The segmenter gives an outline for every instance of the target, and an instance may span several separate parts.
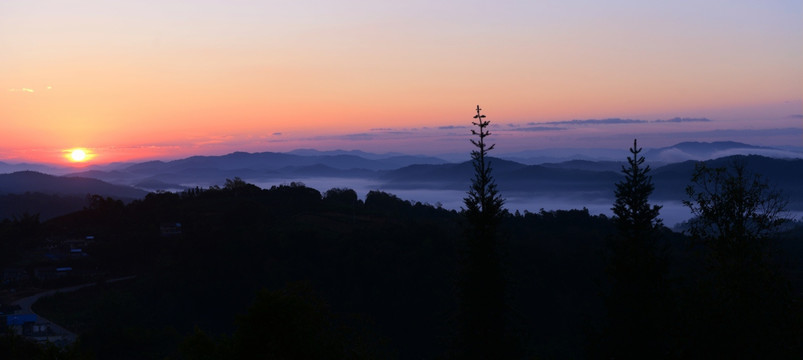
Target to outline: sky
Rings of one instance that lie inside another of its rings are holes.
[[[591,0],[489,1],[355,1],[308,0],[290,1],[197,1],[0,0],[0,162],[68,163],[73,149],[84,149],[86,163],[179,158],[198,154],[216,155],[239,151],[287,151],[298,148],[337,149],[424,154],[468,152],[472,117],[478,104],[492,124],[492,139],[501,153],[544,148],[627,148],[637,136],[645,147],[668,146],[681,141],[737,140],[757,145],[803,146],[803,2],[796,0],[595,1]]]

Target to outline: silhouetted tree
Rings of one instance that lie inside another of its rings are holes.
[[[649,197],[655,189],[651,178],[648,174],[651,170],[649,165],[644,166],[645,158],[639,155],[642,150],[637,144],[637,140],[634,139],[634,145],[629,150],[632,155],[627,158],[628,166],[622,166],[622,172],[625,176],[624,180],[616,184],[615,195],[616,199],[612,209],[615,215],[614,220],[617,225],[621,237],[630,240],[629,243],[647,243],[654,242],[649,238],[660,228],[662,221],[658,217],[661,206],[649,204]]]
[[[471,131],[479,140],[470,140],[476,149],[471,152],[475,172],[471,186],[464,201],[466,208],[464,212],[468,223],[465,254],[462,265],[459,289],[458,330],[455,355],[460,358],[470,358],[485,359],[508,357],[511,346],[506,340],[505,317],[505,283],[500,262],[497,228],[502,216],[504,200],[499,194],[492,175],[488,153],[496,145],[486,145],[485,138],[491,134],[488,130],[489,123],[481,113],[481,108],[477,106],[474,125],[479,129]]]
[[[477,106],[477,114],[473,117],[478,120],[472,124],[478,127],[479,131],[471,129],[472,135],[478,136],[478,140],[470,139],[471,143],[478,149],[471,151],[474,173],[474,177],[468,195],[464,200],[466,207],[466,214],[475,231],[481,234],[493,234],[502,214],[502,208],[504,201],[500,195],[491,173],[491,164],[487,153],[495,148],[495,144],[488,146],[485,142],[485,138],[491,134],[487,128],[491,122],[484,120],[486,116],[481,114],[481,108]]]
[[[780,226],[789,220],[782,216],[786,210],[787,202],[780,192],[771,188],[759,175],[748,172],[742,163],[736,162],[729,168],[707,168],[704,163],[697,164],[692,179],[693,184],[687,187],[686,192],[690,199],[682,201],[691,211],[695,218],[690,223],[688,234],[709,249],[711,265],[722,270],[735,270],[730,268],[752,268],[765,265],[769,242],[777,232]]]
[[[616,199],[613,207],[614,219],[618,232],[609,241],[610,257],[607,269],[611,279],[611,291],[606,300],[609,321],[594,355],[609,358],[654,358],[666,356],[667,350],[666,335],[668,329],[665,317],[668,313],[666,283],[666,257],[657,244],[662,222],[659,216],[660,206],[649,204],[649,197],[654,190],[649,165],[644,166],[645,158],[640,155],[641,150],[634,139],[633,147],[629,149],[631,156],[627,157],[628,164],[621,168],[625,178],[616,184],[615,195]]]
[[[801,329],[799,300],[795,301],[788,284],[773,262],[771,241],[775,239],[780,226],[788,220],[784,216],[786,201],[780,192],[772,188],[759,175],[750,173],[742,163],[736,162],[728,168],[707,168],[703,162],[697,165],[687,192],[690,200],[683,201],[695,217],[690,221],[687,233],[696,244],[703,248],[708,272],[701,276],[697,289],[691,296],[692,310],[687,316],[689,343],[684,345],[686,352],[706,356],[733,358],[761,358],[798,357],[802,356],[800,343]]]
[[[251,196],[258,193],[262,190],[255,185],[246,182],[238,177],[233,178],[235,179],[226,179],[224,185],[223,190],[232,192],[236,196]]]
[[[358,200],[358,196],[356,192],[352,189],[346,188],[332,188],[327,190],[323,196],[324,199],[333,202],[351,205],[355,204]]]

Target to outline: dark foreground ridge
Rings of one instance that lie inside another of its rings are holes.
[[[307,351],[326,352],[334,344],[359,358],[431,358],[446,354],[454,331],[456,248],[462,233],[462,217],[458,212],[404,201],[384,192],[370,192],[362,202],[352,190],[334,188],[324,194],[298,184],[262,189],[235,179],[222,188],[196,189],[178,193],[154,193],[128,204],[99,196],[87,209],[42,223],[21,220],[3,223],[3,268],[29,271],[3,286],[6,297],[10,288],[58,286],[122,274],[138,274],[135,280],[117,284],[105,284],[39,300],[34,311],[80,335],[70,351],[102,358],[187,358],[208,346],[223,355],[254,350],[248,338],[284,339],[281,347],[259,350],[304,357]],[[596,335],[583,329],[599,328],[605,321],[605,303],[599,295],[607,282],[605,254],[608,239],[616,227],[606,216],[591,216],[584,210],[516,214],[504,213],[501,220],[510,305],[516,311],[515,324],[524,353],[553,358],[585,357],[587,345]],[[676,280],[671,290],[681,295],[697,286],[692,275],[702,267],[683,236],[664,229],[662,243],[670,248],[670,273]],[[83,256],[36,260],[44,249],[67,249],[79,239]],[[680,350],[700,344],[684,344],[683,327],[666,332]],[[799,242],[779,242],[789,259],[801,258]],[[676,308],[685,319],[705,319],[691,303]],[[44,277],[46,265],[71,268],[69,275]],[[763,338],[759,340],[793,351],[786,338]],[[790,320],[799,319],[799,308],[786,310]],[[797,259],[787,271],[801,274]],[[786,237],[800,240],[799,228]],[[793,321],[783,328],[799,331]],[[793,283],[798,295],[800,283]]]

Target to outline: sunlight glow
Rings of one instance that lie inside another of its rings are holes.
[[[77,149],[73,151],[72,150],[71,156],[72,160],[80,162],[81,161],[85,160],[86,156],[86,154],[83,150]]]
[[[66,155],[65,155],[68,160],[75,163],[85,162],[89,160],[95,156],[88,150],[83,148],[76,148],[74,149],[65,150]]]

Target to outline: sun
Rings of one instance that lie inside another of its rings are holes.
[[[94,156],[89,150],[81,148],[75,148],[73,149],[65,150],[67,160],[71,162],[78,163],[85,162],[89,160]]]
[[[73,161],[80,162],[85,160],[86,158],[86,152],[80,149],[75,149],[77,150],[73,150],[70,154],[70,156]]]

